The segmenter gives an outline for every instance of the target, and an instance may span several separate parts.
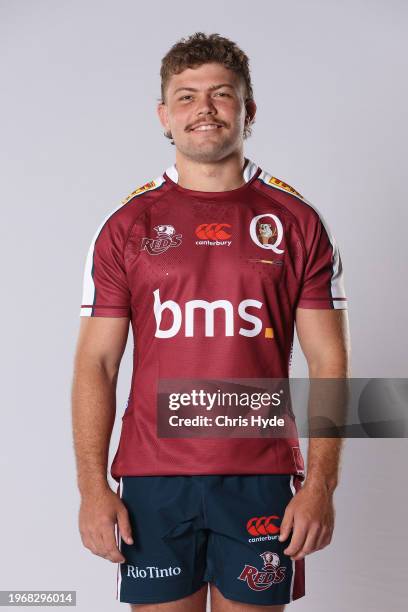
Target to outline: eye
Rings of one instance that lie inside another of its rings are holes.
[[[216,92],[215,96],[216,95],[230,97],[231,97],[228,93],[224,92]],[[188,98],[192,98],[192,95],[187,94],[185,95],[180,97],[179,100],[184,100]]]

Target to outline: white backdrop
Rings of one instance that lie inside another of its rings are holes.
[[[158,2],[75,0],[1,1],[0,6],[2,223],[2,405],[0,452],[2,480],[0,589],[77,589],[78,610],[109,612],[128,607],[115,601],[117,567],[83,549],[77,527],[78,497],[71,438],[70,391],[74,350],[78,331],[83,269],[90,240],[103,218],[136,187],[161,174],[174,160],[175,149],[163,135],[156,113],[161,58],[178,39],[196,31],[215,32],[235,40],[250,57],[255,97],[258,109],[252,137],[245,143],[245,153],[262,167],[292,185],[308,198],[327,219],[341,249],[352,337],[352,372],[355,377],[405,377],[407,373],[406,272],[407,197],[404,172],[407,158],[407,4],[399,0],[300,1],[208,2],[196,5],[186,1]],[[348,440],[345,449],[341,483],[335,494],[337,513],[335,536],[329,547],[306,558],[307,596],[292,604],[294,610],[316,612],[364,612],[403,611],[406,598],[405,468],[408,456],[406,440]],[[113,457],[130,382],[132,347],[129,339],[118,384],[118,416],[111,453]],[[307,366],[296,341],[292,376],[307,376]]]

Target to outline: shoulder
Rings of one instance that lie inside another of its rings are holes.
[[[307,203],[307,201],[303,195],[296,189],[287,182],[273,175],[266,170],[262,170],[258,178],[261,183],[268,189],[272,190],[272,193],[281,192],[294,196],[303,202]]]
[[[287,182],[287,181],[277,177],[263,169],[258,178],[260,187],[263,193],[270,196],[274,200],[278,202],[287,212],[292,214],[298,221],[308,223],[312,222],[321,223],[326,226],[326,222],[319,208],[318,208],[297,189]]]
[[[139,215],[143,213],[147,205],[151,203],[152,199],[149,194],[157,193],[165,179],[161,176],[137,187],[128,195],[117,203],[117,205],[106,214],[101,220],[93,234],[90,246],[89,251],[93,253],[94,248],[108,249],[113,245],[120,249],[124,248],[131,230]]]
[[[164,181],[164,177],[160,176],[138,186],[130,193],[126,197],[122,198],[116,206],[108,212],[102,220],[96,232],[97,235],[108,232],[113,229],[118,231],[124,237],[139,215],[142,214],[146,207],[156,200]]]
[[[282,208],[293,217],[305,241],[307,241],[307,237],[320,236],[322,233],[326,235],[331,244],[335,245],[336,241],[330,226],[320,209],[295,188],[286,181],[277,177],[266,171],[262,171],[259,176],[260,181],[259,184],[262,192],[269,196],[280,204]]]
[[[125,205],[134,200],[144,195],[149,192],[158,191],[162,187],[165,182],[164,176],[163,175],[151,180],[135,188],[132,192],[122,199],[122,205]]]

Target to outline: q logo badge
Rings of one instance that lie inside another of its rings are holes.
[[[252,241],[258,246],[265,249],[270,249],[279,254],[284,253],[283,249],[279,249],[278,246],[281,242],[283,238],[283,227],[279,218],[275,215],[271,213],[267,213],[257,216],[252,219],[249,230]],[[261,218],[263,220],[268,219],[268,221],[261,222]]]

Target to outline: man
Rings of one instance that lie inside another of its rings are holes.
[[[138,188],[100,224],[90,247],[85,268],[82,309],[73,386],[73,426],[81,502],[79,524],[84,546],[118,565],[117,598],[144,612],[156,610],[188,612],[204,610],[209,582],[213,612],[268,610],[279,612],[290,602],[304,595],[304,557],[330,543],[334,522],[333,494],[337,484],[341,440],[313,438],[309,441],[307,479],[296,433],[292,438],[159,436],[157,406],[158,383],[163,379],[288,378],[295,325],[311,378],[340,378],[349,376],[347,311],[339,249],[322,216],[300,193],[244,156],[243,146],[256,112],[246,55],[232,42],[220,36],[198,33],[175,44],[162,61],[162,98],[157,108],[160,121],[176,148],[176,162],[155,179]],[[134,367],[128,403],[123,418],[121,440],[110,471],[119,489],[113,493],[107,481],[108,447],[115,416],[115,388],[131,320],[134,340]]]

